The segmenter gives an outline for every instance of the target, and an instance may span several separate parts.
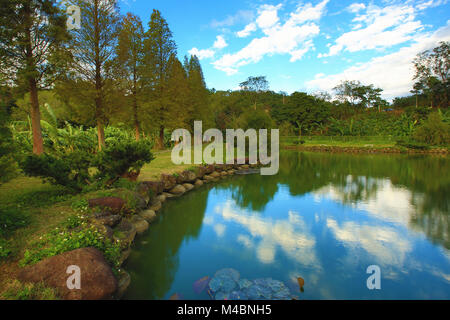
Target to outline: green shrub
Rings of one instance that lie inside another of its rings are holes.
[[[150,163],[154,158],[151,152],[151,143],[145,140],[139,141],[117,141],[108,146],[99,153],[95,161],[95,165],[98,170],[98,177],[102,179],[111,179],[115,181],[121,177],[127,177],[135,174],[139,174],[141,169],[146,163]]]
[[[24,227],[28,225],[30,221],[30,216],[25,213],[16,209],[0,209],[0,237],[6,237],[10,235],[14,231],[20,228]]]
[[[46,154],[40,156],[34,155],[27,156],[20,164],[22,169],[26,175],[34,177],[40,177],[45,181],[54,184],[64,186],[77,191],[81,191],[83,187],[89,179],[90,156],[88,154],[79,152],[70,153],[61,158],[58,158],[52,155]]]
[[[428,118],[416,129],[413,136],[416,141],[422,142],[431,145],[446,145],[450,143],[450,125],[442,121],[442,117],[439,113],[435,112],[430,114]]]

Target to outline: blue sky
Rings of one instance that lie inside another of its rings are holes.
[[[178,46],[180,60],[184,55],[195,54],[200,58],[208,87],[220,90],[238,89],[238,85],[248,77],[264,75],[269,80],[271,90],[291,92],[298,91],[329,91],[343,80],[358,80],[366,84],[373,84],[384,89],[384,97],[390,99],[396,96],[407,95],[412,86],[413,69],[411,63],[417,53],[435,47],[439,41],[450,41],[450,0],[362,1],[322,0],[316,1],[281,0],[277,1],[263,0],[229,0],[225,1],[195,0],[120,0],[121,13],[132,12],[139,15],[146,25],[153,8],[160,10],[168,22]]]

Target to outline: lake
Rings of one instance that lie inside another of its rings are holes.
[[[271,278],[283,282],[294,298],[302,299],[450,299],[450,246],[449,229],[450,188],[449,161],[446,157],[414,155],[362,155],[286,152],[280,154],[280,173],[275,176],[250,175],[229,177],[215,184],[207,185],[180,198],[166,202],[157,222],[152,225],[146,235],[138,239],[131,255],[124,267],[131,275],[132,281],[124,299],[169,299],[174,293],[185,299],[211,299],[206,290],[197,293],[193,283],[206,276],[213,277],[218,270],[229,268],[236,270],[242,279],[254,280]],[[367,286],[367,268],[373,265],[379,266],[381,271],[381,290],[369,290]],[[299,289],[297,277],[302,277],[305,282],[303,293]]]

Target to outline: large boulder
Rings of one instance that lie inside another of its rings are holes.
[[[22,282],[29,283],[35,283],[44,282],[47,286],[52,287],[57,289],[62,299],[67,300],[107,300],[112,299],[118,288],[118,283],[109,265],[100,251],[94,248],[82,248],[55,256],[44,260],[32,266],[22,269],[19,273],[18,277]],[[67,283],[70,276],[67,272],[70,266],[75,266],[80,267],[81,289],[69,289]]]
[[[161,211],[162,205],[161,201],[155,199],[150,205],[148,209],[155,211],[153,212],[158,212],[160,209]]]
[[[103,211],[113,214],[118,214],[122,212],[126,207],[126,203],[124,199],[117,197],[105,197],[101,198],[93,199],[88,200],[89,207],[92,208],[99,208]]]
[[[150,198],[151,198],[163,192],[164,190],[164,184],[160,181],[144,181],[139,184],[137,189],[140,194],[143,193],[149,194]]]
[[[183,184],[183,186],[186,190],[187,191],[192,191],[190,190],[194,189],[194,185],[188,183],[184,183],[186,184]]]
[[[159,195],[155,198],[156,200],[162,202],[160,203],[164,203],[167,199],[167,198],[166,194],[161,194]]]
[[[135,227],[137,235],[141,235],[147,231],[149,227],[149,223],[143,218],[137,215],[130,217],[130,223]]]
[[[166,198],[166,200],[170,199],[175,198],[175,195],[174,195],[170,193],[165,192],[161,195],[164,195]]]
[[[184,187],[181,185],[177,185],[169,191],[172,195],[173,194],[177,196],[180,196],[184,194],[186,191],[185,187]]]
[[[122,217],[119,215],[110,215],[112,214],[101,212],[103,213],[95,213],[93,218],[92,221],[93,224],[103,225],[105,226],[114,227],[121,221]]]
[[[172,189],[177,183],[177,181],[176,177],[172,175],[162,174],[161,177],[161,183],[162,181],[164,191],[168,191]]]
[[[219,178],[221,175],[219,172],[215,171],[209,175],[213,178]]]
[[[188,170],[182,172],[182,177],[183,175],[184,181],[182,182],[193,183],[197,178],[197,174],[195,172]]]
[[[150,223],[154,222],[157,218],[157,217],[156,213],[152,210],[147,210],[145,211],[141,211],[143,212],[139,213],[139,216],[144,219],[149,223]]]
[[[202,180],[198,179],[197,179],[194,184],[195,187],[200,187],[204,185],[204,182]]]

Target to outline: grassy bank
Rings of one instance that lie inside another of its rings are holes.
[[[11,220],[4,216],[3,221],[6,225],[0,226],[0,299],[10,298],[15,299],[47,299],[50,295],[48,289],[43,286],[33,286],[21,284],[16,280],[20,262],[23,258],[27,249],[35,249],[41,238],[57,228],[64,229],[68,222],[75,220],[84,209],[83,205],[86,199],[92,198],[95,192],[76,194],[63,187],[42,182],[41,179],[20,176],[0,186],[0,207],[11,216]],[[159,178],[162,173],[171,174],[183,171],[192,167],[192,165],[174,165],[171,160],[171,151],[155,152],[155,160],[143,167],[139,177],[139,181],[154,180]]]
[[[416,152],[425,153],[448,153],[448,146],[425,146],[421,145],[413,146],[402,146],[397,143],[401,138],[390,136],[359,137],[355,136],[304,136],[300,137],[283,137],[280,139],[281,147],[285,149],[291,149],[307,151],[341,152],[362,152],[397,153],[412,153]]]

